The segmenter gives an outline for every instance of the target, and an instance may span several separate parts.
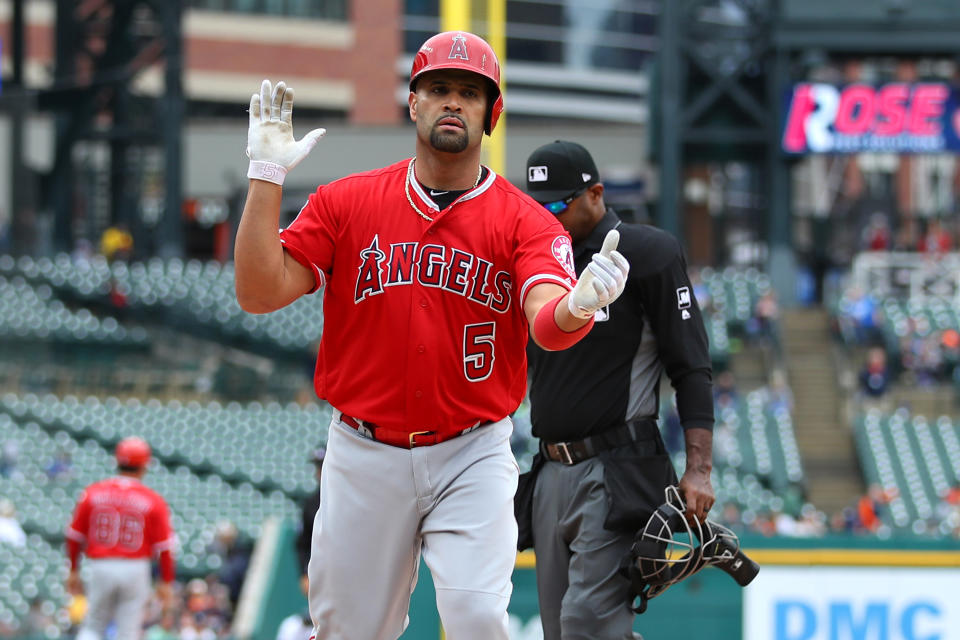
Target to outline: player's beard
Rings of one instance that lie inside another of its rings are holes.
[[[430,143],[436,150],[444,152],[455,153],[462,152],[468,147],[469,141],[469,133],[465,127],[461,133],[446,133],[441,131],[435,126],[430,133]]]

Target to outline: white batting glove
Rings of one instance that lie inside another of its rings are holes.
[[[616,251],[619,240],[619,232],[614,229],[609,231],[605,238],[600,252],[593,255],[591,263],[585,268],[572,292],[568,297],[568,309],[573,316],[583,319],[589,319],[600,309],[614,302],[623,292],[629,270],[629,263],[623,255]]]
[[[310,131],[299,142],[293,138],[292,117],[294,91],[281,81],[272,89],[270,81],[265,79],[261,85],[260,93],[252,95],[250,103],[247,155],[250,160],[247,178],[263,180],[282,185],[287,172],[298,164],[309,153],[326,131],[323,127]]]

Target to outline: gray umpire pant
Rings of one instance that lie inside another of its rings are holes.
[[[538,476],[533,501],[533,533],[540,614],[545,640],[632,640],[634,615],[627,605],[629,581],[618,573],[619,563],[630,547],[633,536],[609,531],[602,526],[608,511],[607,494],[603,481],[603,465],[597,457],[570,466],[551,461],[545,463]]]

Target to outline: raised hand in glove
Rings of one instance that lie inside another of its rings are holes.
[[[247,155],[250,159],[248,178],[263,180],[282,185],[286,173],[306,157],[326,131],[322,128],[312,130],[297,142],[293,137],[292,118],[294,91],[281,81],[274,88],[266,78],[261,85],[260,93],[252,96],[250,101]]]
[[[600,252],[593,255],[591,263],[584,269],[575,287],[568,298],[568,309],[573,316],[583,319],[590,318],[600,309],[614,302],[623,292],[629,270],[629,264],[625,257],[616,250],[619,240],[619,232],[614,229],[609,231],[605,238]]]

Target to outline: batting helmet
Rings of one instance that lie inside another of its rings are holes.
[[[129,468],[140,468],[145,467],[149,464],[151,457],[151,449],[147,442],[138,437],[128,437],[121,440],[117,445],[115,451],[115,455],[118,466]]]
[[[414,57],[409,86],[411,91],[415,91],[416,80],[425,72],[443,69],[459,69],[473,72],[485,78],[490,88],[488,95],[487,116],[484,130],[489,136],[505,107],[500,87],[500,67],[495,52],[487,42],[475,34],[459,31],[447,31],[433,36],[424,43]]]
[[[759,571],[758,565],[741,551],[737,536],[728,528],[708,520],[700,522],[694,518],[692,523],[686,519],[685,505],[676,486],[670,486],[665,489],[666,502],[653,513],[644,528],[637,533],[630,550],[621,566],[621,570],[631,580],[631,589],[628,600],[635,613],[644,613],[648,600],[659,595],[672,585],[696,573],[706,566],[716,566],[729,574],[742,586],[749,584]],[[640,606],[632,607],[635,598],[640,598]]]

